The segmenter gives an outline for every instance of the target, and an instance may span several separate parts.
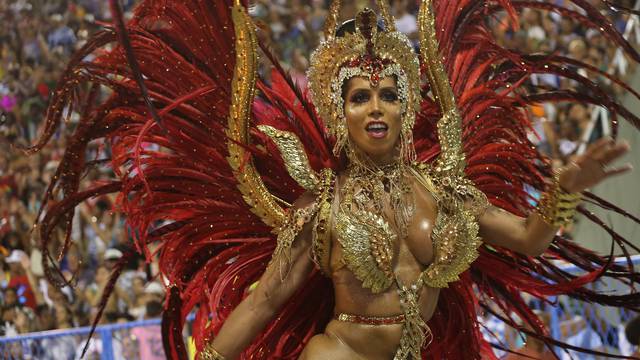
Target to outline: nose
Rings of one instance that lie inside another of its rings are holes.
[[[382,116],[383,114],[381,104],[381,100],[378,94],[374,94],[371,98],[370,105],[370,110],[369,114],[371,117],[378,118]]]

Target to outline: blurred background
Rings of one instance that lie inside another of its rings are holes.
[[[50,145],[35,156],[25,157],[14,146],[32,144],[41,131],[42,119],[52,91],[71,54],[86,43],[88,37],[111,19],[106,0],[18,0],[14,1],[0,0],[0,267],[0,334],[6,338],[0,345],[2,358],[77,359],[86,339],[86,326],[90,324],[112,267],[125,254],[132,251],[124,220],[112,208],[115,199],[107,196],[85,203],[77,209],[73,246],[60,264],[64,273],[77,284],[74,288],[57,289],[44,280],[37,235],[32,229],[41,198],[54,173],[65,146],[65,124],[56,134]],[[99,333],[91,340],[89,358],[163,359],[157,319],[161,312],[165,289],[154,268],[137,259],[126,269],[106,307]],[[525,11],[520,14],[520,28],[516,31],[506,26],[506,16],[488,20],[501,44],[528,52],[552,52],[573,57],[626,80],[640,90],[640,79],[635,65],[607,42],[601,33],[581,27],[572,21],[544,11]],[[250,12],[299,87],[305,87],[309,55],[319,42],[328,5],[326,0],[256,0]],[[539,150],[553,159],[555,166],[560,167],[598,138],[611,134],[609,114],[601,108],[564,103],[555,105],[546,104],[529,108],[533,123],[529,136]],[[617,314],[614,309],[593,309],[567,302],[570,310],[548,315],[557,336],[566,339],[577,336],[578,345],[629,354],[635,349],[624,336],[624,327],[633,314]],[[613,180],[594,191],[636,215],[640,215],[640,170],[632,174]],[[609,252],[610,235],[585,225],[579,220],[567,233],[583,245],[600,252]],[[417,42],[416,1],[396,0],[391,5],[398,29]],[[611,11],[601,0],[589,0],[609,16],[618,30],[636,47],[640,39],[638,17]],[[487,324],[487,337],[494,341],[504,341],[513,349],[526,346],[522,338],[494,324],[488,315],[479,314]],[[604,216],[614,229],[640,246],[640,229],[621,217]],[[620,137],[630,141],[634,155],[640,151],[639,133],[624,121],[620,121]],[[530,78],[531,83],[565,88],[579,85],[550,75]],[[595,79],[627,104],[633,100],[606,79]],[[353,3],[345,11],[344,18],[352,16],[360,4]],[[269,79],[269,65],[264,60],[260,70],[263,77]],[[136,1],[129,0],[123,3],[129,17]],[[640,169],[640,156],[627,156],[636,168]],[[639,6],[635,0],[616,2],[629,7]],[[630,108],[640,112],[640,104],[632,103]],[[569,1],[555,0],[570,7]],[[575,358],[591,359],[580,355]]]

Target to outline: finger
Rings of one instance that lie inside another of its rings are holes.
[[[620,175],[629,172],[633,170],[633,166],[628,163],[623,166],[617,168],[609,169],[607,170],[605,174],[607,178],[610,177]]]
[[[609,137],[604,137],[596,141],[591,145],[588,148],[585,154],[587,156],[595,156],[600,154],[600,153],[614,142],[613,138]]]
[[[604,165],[605,165],[617,159],[625,154],[630,150],[630,145],[626,142],[622,142],[624,143],[617,144],[604,152],[601,157],[599,161]]]

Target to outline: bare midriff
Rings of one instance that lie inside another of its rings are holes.
[[[333,319],[327,326],[324,333],[313,338],[299,359],[393,359],[399,345],[402,334],[403,324],[373,325],[343,321]],[[383,292],[375,294],[369,289],[363,288],[361,283],[345,265],[342,256],[342,250],[335,238],[332,242],[331,259],[332,278],[335,294],[335,314],[348,314],[371,317],[393,317],[404,313],[395,283]],[[412,284],[420,275],[433,258],[433,249],[430,235],[436,216],[436,208],[434,200],[422,186],[417,183],[414,187],[416,210],[408,232],[408,238],[398,241],[394,270],[395,275],[405,284]],[[439,289],[425,287],[421,290],[420,299],[421,316],[426,321],[430,319],[434,312],[438,301]]]

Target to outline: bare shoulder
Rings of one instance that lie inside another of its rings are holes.
[[[412,195],[415,200],[416,208],[421,208],[419,207],[435,210],[437,206],[434,192],[433,185],[428,177],[418,178],[416,174],[411,177],[411,185]]]
[[[292,209],[296,209],[305,208],[311,205],[316,201],[317,195],[310,191],[307,191],[297,198],[292,207]]]

